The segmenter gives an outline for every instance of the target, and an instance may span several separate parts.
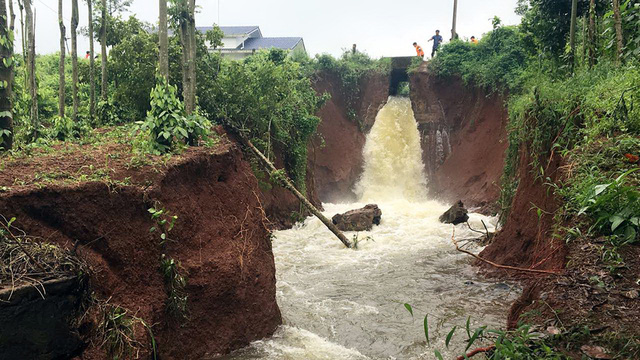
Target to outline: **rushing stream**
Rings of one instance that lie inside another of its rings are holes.
[[[357,204],[324,204],[326,216],[360,207],[368,203],[377,203],[382,211],[382,223],[371,231],[358,234],[358,250],[347,250],[316,218],[310,218],[292,229],[275,233],[273,244],[277,273],[277,299],[283,315],[284,324],[271,339],[258,341],[226,358],[236,359],[392,359],[433,358],[433,348],[439,349],[446,358],[461,354],[467,334],[460,328],[447,352],[443,340],[454,325],[463,326],[470,315],[472,326],[488,325],[498,327],[504,325],[507,307],[517,294],[509,285],[489,281],[476,275],[468,256],[457,252],[451,242],[453,226],[439,223],[438,218],[449,206],[428,199],[425,190],[426,181],[422,164],[419,134],[409,100],[404,98],[390,98],[388,104],[381,110],[369,135],[364,149],[365,169],[356,191],[362,200]],[[496,220],[472,213],[470,223],[473,228],[482,229],[482,219],[493,227]],[[454,228],[457,240],[478,236],[463,225]],[[427,347],[423,327],[423,318],[428,312],[432,348]],[[412,304],[415,318],[404,308],[403,303]]]

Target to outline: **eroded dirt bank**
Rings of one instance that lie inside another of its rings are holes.
[[[389,93],[389,76],[380,74],[371,74],[360,80],[360,92],[352,110],[345,101],[344,89],[338,76],[331,73],[319,73],[314,83],[314,87],[318,93],[329,93],[332,97],[318,113],[322,120],[318,129],[318,134],[314,138],[309,147],[309,158],[310,166],[313,176],[313,184],[321,201],[326,202],[337,202],[354,200],[353,186],[362,172],[363,160],[362,151],[364,146],[366,133],[373,124],[378,112],[388,99]],[[355,118],[350,118],[348,114],[351,110],[355,111]]]
[[[465,86],[459,78],[441,79],[432,74],[424,66],[410,75],[411,97],[413,108],[422,138],[423,158],[427,172],[430,194],[444,201],[451,202],[461,199],[468,207],[483,207],[484,212],[490,213],[496,210],[493,205],[499,197],[500,191],[499,187],[507,144],[506,137],[506,126],[508,117],[503,98],[497,95],[487,95],[484,91]]]
[[[389,77],[383,74],[373,73],[364,76],[360,81],[359,93],[352,105],[348,105],[345,99],[345,90],[339,77],[335,74],[328,72],[321,72],[313,76],[313,86],[318,94],[328,93],[330,98],[317,114],[321,119],[317,133],[308,146],[308,160],[306,190],[307,197],[316,207],[321,208],[323,202],[339,202],[355,200],[353,187],[362,172],[363,161],[362,152],[364,146],[366,133],[373,124],[378,112],[387,101],[389,94]],[[263,172],[260,179],[260,186],[264,208],[273,228],[280,229],[289,228],[302,219],[301,214],[306,214],[296,197],[285,189],[268,181],[267,174]],[[275,166],[279,168],[285,168],[281,157],[276,154]],[[352,111],[355,115],[349,116]]]
[[[282,319],[275,299],[275,269],[269,230],[260,200],[256,178],[236,145],[224,139],[214,148],[192,148],[163,166],[143,165],[136,169],[130,169],[130,151],[118,143],[97,149],[87,146],[69,154],[50,155],[7,165],[0,176],[0,184],[11,190],[0,194],[0,213],[9,218],[17,217],[15,225],[29,234],[70,249],[77,245],[78,253],[90,266],[90,287],[96,298],[124,308],[152,326],[160,359],[192,359],[227,352],[272,334]],[[166,311],[167,292],[160,266],[162,254],[179,261],[187,278],[187,318],[177,318]],[[79,329],[87,347],[82,359],[103,359],[107,357],[94,333],[97,317],[87,316]],[[157,226],[147,210],[152,207],[161,208],[179,217],[164,246],[157,232],[151,234],[150,227]],[[122,154],[113,158],[104,181],[66,181],[64,176],[73,176],[102,167],[106,154]],[[143,327],[135,332],[142,345],[142,354],[149,353],[150,339]],[[60,172],[50,184],[37,184],[36,178],[45,171]]]

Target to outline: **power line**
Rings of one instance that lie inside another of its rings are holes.
[[[58,11],[55,9],[54,9],[47,4],[41,0],[38,0],[39,4],[40,3],[50,10],[56,14],[58,14]],[[63,17],[66,21],[71,22],[70,19],[66,18],[63,14]]]

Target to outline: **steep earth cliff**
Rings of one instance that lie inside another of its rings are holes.
[[[330,94],[331,98],[318,113],[322,120],[318,129],[318,134],[313,140],[309,147],[309,160],[313,175],[314,185],[320,200],[324,202],[338,202],[355,200],[356,196],[353,192],[353,186],[361,174],[364,161],[362,155],[366,134],[373,124],[378,112],[387,101],[389,94],[389,75],[373,73],[361,79],[359,96],[353,107],[356,114],[356,119],[349,118],[349,106],[345,102],[344,89],[340,80],[334,73],[319,73],[313,86],[317,92]]]
[[[194,359],[209,355],[225,353],[272,334],[282,321],[275,297],[275,269],[270,236],[256,179],[238,147],[224,138],[213,148],[190,148],[182,155],[174,157],[164,165],[133,165],[128,145],[112,143],[98,147],[88,145],[6,163],[0,177],[0,185],[6,190],[0,194],[0,215],[17,218],[15,225],[31,235],[69,249],[77,248],[78,256],[90,265],[90,288],[95,298],[123,307],[152,327],[160,359]],[[184,319],[167,312],[167,284],[161,272],[161,256],[180,261],[186,279],[187,311]],[[96,324],[87,316],[79,329],[87,346],[82,359],[105,359],[106,355],[94,333]],[[153,206],[179,218],[163,246],[158,232],[150,232],[151,227],[158,226],[147,210]],[[150,352],[150,339],[144,330],[136,335],[142,343],[143,354]],[[43,182],[44,173],[48,180]]]
[[[506,137],[506,127],[508,116],[502,96],[490,95],[481,90],[465,86],[460,78],[440,78],[430,73],[426,66],[422,66],[419,70],[410,74],[411,98],[414,112],[422,139],[423,157],[428,177],[430,193],[443,201],[452,202],[460,199],[469,207],[481,207],[484,212],[495,212],[493,205],[499,197],[500,191],[499,187],[507,144]]]

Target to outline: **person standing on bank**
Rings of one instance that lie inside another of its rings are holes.
[[[433,41],[434,43],[433,45],[431,57],[433,58],[435,54],[439,49],[439,47],[443,40],[442,36],[440,35],[440,31],[438,30],[436,30],[436,34],[428,41]]]
[[[414,41],[413,45],[416,50],[417,54],[417,56],[423,59],[424,60],[425,53],[424,52],[421,46],[420,46],[415,42]]]

